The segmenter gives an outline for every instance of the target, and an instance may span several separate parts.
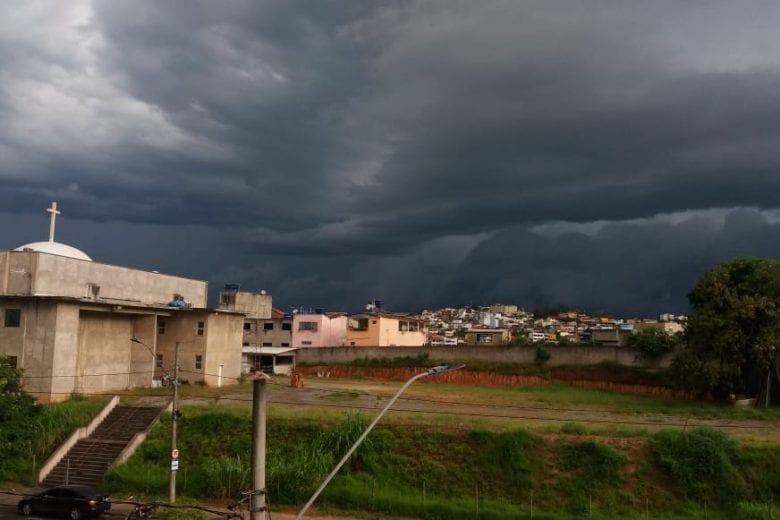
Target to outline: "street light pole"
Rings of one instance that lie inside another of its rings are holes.
[[[339,462],[296,516],[295,520],[301,520],[308,509],[315,501],[328,484],[368,435],[374,427],[405,390],[414,382],[429,375],[434,375],[463,368],[465,364],[459,364],[455,365],[444,365],[433,367],[422,373],[414,376],[407,381],[375,418]]]
[[[175,344],[173,382],[172,422],[171,433],[171,458],[169,488],[169,501],[171,504],[175,503],[176,497],[176,476],[178,469],[177,429],[178,417],[179,413],[178,408],[178,392],[179,380],[178,376],[179,366],[179,340]]]
[[[179,346],[181,342],[176,341],[175,346],[173,376],[171,383],[173,387],[172,412],[171,441],[171,455],[170,466],[169,489],[169,503],[175,503],[176,495],[176,475],[178,468],[177,432],[178,412],[179,360]],[[157,357],[153,349],[148,345],[135,337],[131,337],[130,341],[146,347],[156,362]]]

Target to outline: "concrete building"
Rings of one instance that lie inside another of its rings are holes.
[[[292,316],[272,307],[272,296],[262,291],[258,293],[243,291],[236,285],[226,285],[219,295],[220,309],[244,312],[242,345],[241,349],[242,355],[241,369],[244,374],[262,371],[271,374],[289,374],[294,367],[294,348],[292,348]]]
[[[466,333],[466,344],[472,346],[499,346],[508,345],[511,340],[511,331],[508,329],[473,328]]]
[[[493,313],[505,315],[518,315],[518,309],[517,305],[511,304],[494,304],[489,307],[489,311]]]
[[[350,315],[348,322],[346,337],[346,345],[351,346],[376,347],[399,346],[424,346],[428,343],[427,334],[423,329],[422,322],[416,319],[383,313]]]
[[[178,347],[181,379],[215,385],[232,382],[240,375],[241,313],[207,309],[207,283],[203,281],[94,262],[84,252],[53,240],[55,216],[59,213],[53,204],[49,241],[26,244],[13,250],[0,251],[0,350],[24,371],[23,381],[24,389],[43,402],[63,400],[74,393],[100,393],[153,384],[153,377],[161,377],[163,371],[171,368]],[[171,305],[177,296],[182,296],[181,307]]]

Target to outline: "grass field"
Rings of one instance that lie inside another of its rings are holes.
[[[356,457],[329,487],[318,504],[327,510],[350,511],[359,518],[385,517],[506,519],[528,516],[532,501],[536,518],[645,518],[646,507],[650,518],[768,518],[780,493],[780,437],[740,438],[734,445],[728,436],[694,438],[681,430],[661,435],[645,427],[572,420],[520,420],[515,417],[480,416],[472,412],[499,408],[526,413],[534,409],[560,418],[573,410],[587,418],[628,416],[655,424],[669,418],[709,418],[736,424],[756,422],[770,426],[780,415],[777,410],[738,409],[714,404],[620,394],[565,386],[513,387],[482,387],[429,383],[413,385],[396,404],[402,410],[388,413]],[[364,426],[401,386],[398,382],[308,378],[304,391],[290,388],[285,377],[269,382],[267,482],[273,503],[292,505],[302,503]],[[183,500],[199,500],[206,497],[233,497],[248,486],[252,383],[216,388],[184,385],[181,389],[183,418],[180,427],[181,470],[178,483]],[[167,414],[132,460],[113,471],[107,483],[112,493],[161,498],[166,497],[170,418]],[[123,401],[168,400],[169,388],[126,391]],[[690,468],[704,484],[689,486],[679,468]],[[51,414],[75,415],[67,407],[86,407],[76,401]],[[669,447],[661,459],[653,455],[659,446]],[[32,473],[32,467],[20,466],[19,473]],[[713,490],[728,489],[725,497]]]

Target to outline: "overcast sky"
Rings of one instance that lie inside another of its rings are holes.
[[[48,238],[47,206],[56,199],[61,210],[56,240],[78,247],[99,261],[207,279],[213,292],[227,282],[272,293],[276,307],[303,306],[356,311],[372,298],[384,299],[393,311],[466,304],[516,303],[527,308],[564,303],[587,310],[646,316],[687,310],[686,295],[701,272],[736,255],[776,257],[780,251],[780,4],[775,1],[419,1],[103,1],[51,0],[0,3],[0,250]]]

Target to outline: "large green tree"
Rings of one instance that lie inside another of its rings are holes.
[[[746,393],[763,397],[766,393],[769,376],[776,372],[777,354],[780,338],[780,261],[763,259],[736,259],[723,263],[702,275],[688,296],[692,311],[685,333],[685,344],[673,359],[672,371],[680,385],[703,394],[709,394],[718,399],[725,399],[734,394]]]

